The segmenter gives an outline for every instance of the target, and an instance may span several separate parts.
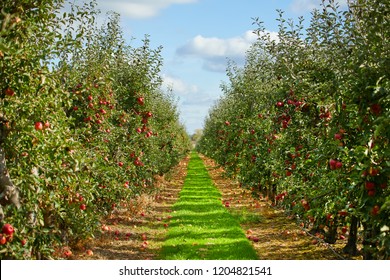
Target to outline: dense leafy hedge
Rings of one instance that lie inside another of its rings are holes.
[[[389,259],[390,255],[390,200],[388,183],[390,171],[389,150],[390,126],[390,85],[389,4],[375,0],[351,1],[347,10],[342,10],[332,1],[324,2],[320,10],[313,11],[310,24],[305,29],[303,17],[296,23],[286,20],[280,11],[278,40],[271,40],[261,23],[256,19],[258,39],[247,54],[246,66],[241,69],[233,65],[227,70],[231,82],[224,86],[224,95],[210,112],[205,124],[203,137],[198,145],[198,150],[211,157],[224,166],[228,174],[239,180],[243,187],[252,189],[254,193],[268,196],[274,205],[282,207],[302,221],[305,226],[330,243],[349,237],[344,252],[357,255],[360,246],[365,259]]]
[[[0,183],[4,216],[0,224],[4,227],[1,235],[0,258],[30,259],[63,258],[69,253],[65,248],[72,243],[90,236],[100,227],[99,220],[114,208],[125,207],[127,202],[139,194],[152,191],[154,178],[169,171],[190,150],[190,142],[183,126],[179,123],[177,110],[172,98],[161,91],[160,69],[162,62],[159,49],[150,49],[148,36],[144,39],[142,47],[134,48],[126,44],[119,23],[119,16],[113,13],[108,15],[105,23],[100,28],[94,21],[98,14],[94,1],[79,8],[73,5],[70,12],[61,14],[61,0],[19,1],[4,0],[0,17],[0,155],[7,160],[0,163],[4,172]],[[18,203],[12,203],[5,190],[11,186],[19,195]]]

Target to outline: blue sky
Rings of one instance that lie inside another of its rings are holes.
[[[310,12],[313,8],[318,7],[321,0],[109,0],[97,0],[98,6],[104,13],[109,10],[117,11],[121,16],[121,24],[128,43],[138,45],[147,33],[150,37],[152,47],[163,46],[162,55],[165,62],[161,74],[164,80],[164,86],[172,88],[175,96],[178,100],[178,105],[181,120],[190,135],[198,128],[202,128],[206,116],[210,108],[221,95],[220,84],[228,79],[225,73],[228,58],[242,65],[245,57],[245,52],[256,38],[251,31],[254,27],[252,18],[257,17],[263,22],[266,29],[272,34],[277,31],[277,9],[284,10],[286,18],[296,18],[303,15],[309,23]],[[341,4],[345,5],[346,0],[340,0]]]

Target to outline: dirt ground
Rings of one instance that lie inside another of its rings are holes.
[[[153,195],[144,195],[140,196],[125,208],[121,210],[110,214],[102,223],[102,230],[93,238],[72,248],[73,254],[71,259],[80,260],[142,260],[159,259],[159,251],[165,239],[172,212],[171,207],[176,201],[185,179],[189,157],[185,157],[171,173],[159,178],[157,190]],[[249,192],[239,188],[238,184],[223,176],[223,170],[215,165],[213,161],[201,156],[215,184],[222,193],[222,204],[229,202],[229,210],[233,215],[241,217],[246,216],[252,218],[243,220],[241,225],[247,236],[251,239],[260,259],[277,260],[285,259],[302,260],[322,260],[347,258],[340,254],[343,244],[338,244],[332,247],[310,236],[292,220],[287,217],[283,212],[270,207],[268,201],[254,199]]]
[[[126,208],[112,214],[103,221],[102,231],[94,238],[78,246],[74,251],[73,258],[79,260],[90,259],[101,260],[143,260],[158,259],[159,251],[165,238],[168,229],[171,216],[171,207],[176,201],[183,185],[186,174],[189,157],[185,157],[172,172],[157,179],[157,185],[156,192],[152,195],[142,195],[135,200]]]
[[[202,157],[203,160],[216,186],[218,187],[222,194],[223,203],[226,205],[226,201],[229,201],[229,210],[233,213],[244,213],[247,215],[255,215],[260,217],[260,221],[241,223],[242,228],[246,231],[248,237],[252,237],[253,245],[257,252],[260,259],[275,260],[326,260],[349,259],[350,257],[342,253],[342,249],[345,245],[345,242],[341,242],[331,245],[324,242],[309,233],[298,225],[292,218],[287,216],[283,211],[274,208],[270,206],[271,203],[265,199],[254,199],[249,191],[244,190],[235,182],[225,177],[222,168],[218,168],[212,160]],[[353,258],[358,259],[359,257]]]

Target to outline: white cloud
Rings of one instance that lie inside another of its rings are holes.
[[[290,7],[293,12],[298,13],[303,13],[312,11],[313,9],[317,9],[321,7],[321,0],[294,0]],[[341,6],[339,7],[343,8],[347,7],[347,4],[348,0],[338,0],[334,1],[336,2]]]
[[[256,34],[249,30],[240,36],[225,39],[216,37],[205,37],[201,35],[198,35],[192,39],[183,46],[177,49],[176,53],[181,56],[190,56],[202,59],[203,61],[203,68],[210,71],[221,72],[226,71],[227,59],[231,59],[241,66],[244,62],[247,51],[257,38]],[[276,39],[278,35],[274,32],[270,32],[271,38]]]
[[[252,31],[248,31],[241,36],[232,38],[223,39],[215,37],[203,37],[202,35],[198,35],[191,40],[185,45],[177,50],[178,54],[183,55],[192,55],[204,57],[230,57],[243,56],[252,43],[256,40],[256,35],[251,32]]]
[[[193,3],[198,0],[113,0],[109,1],[105,0],[98,0],[99,6],[104,10],[112,10],[119,13],[124,17],[132,18],[137,19],[149,18],[157,15],[161,10],[166,8],[171,5],[178,4],[184,4]]]
[[[164,88],[168,89],[172,89],[172,90],[174,94],[180,96],[178,97],[185,96],[191,94],[197,93],[199,89],[196,85],[191,85],[186,83],[182,80],[179,78],[168,75],[164,74],[166,75],[163,75],[163,84]]]

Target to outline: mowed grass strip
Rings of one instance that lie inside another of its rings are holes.
[[[187,175],[179,199],[173,206],[173,217],[169,227],[167,238],[162,247],[160,258],[170,260],[250,260],[258,259],[256,252],[246,237],[238,222],[224,207],[221,202],[221,193],[214,185],[202,161],[197,153],[193,152],[188,167]]]

